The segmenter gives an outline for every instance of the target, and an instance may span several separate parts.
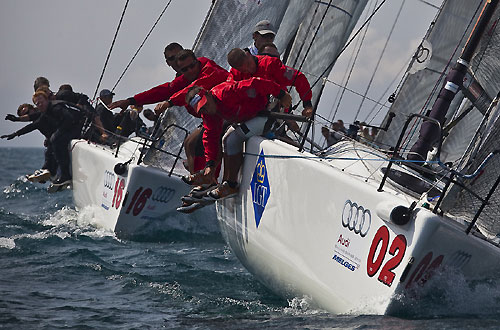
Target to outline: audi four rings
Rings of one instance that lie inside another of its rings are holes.
[[[345,203],[342,214],[342,225],[350,230],[355,232],[356,234],[360,234],[361,237],[365,237],[370,229],[371,223],[371,215],[370,211],[362,206],[347,200]]]
[[[176,191],[172,189],[164,186],[160,186],[160,187],[156,189],[151,198],[154,201],[165,203],[168,203],[173,197]]]
[[[104,174],[104,187],[109,188],[107,189],[113,190],[115,178],[115,174],[114,173],[107,170],[106,170]]]

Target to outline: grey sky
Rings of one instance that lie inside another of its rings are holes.
[[[7,113],[14,113],[20,103],[31,102],[34,78],[43,75],[50,80],[52,90],[57,90],[60,84],[70,83],[76,91],[93,96],[108,51],[126,0],[47,0],[43,1],[25,0],[1,0],[0,5],[0,42],[1,46],[0,77],[0,94],[3,105],[0,114],[0,134],[9,134],[25,125],[2,120]],[[166,66],[163,56],[163,49],[168,42],[177,41],[187,48],[191,47],[212,0],[173,0],[163,17],[115,91],[115,100],[128,97],[161,83],[172,80],[174,72]],[[406,63],[421,39],[437,10],[417,0],[407,0],[392,38],[368,96],[377,99],[402,66]],[[111,89],[166,4],[168,0],[130,0],[127,11],[104,77],[101,87]],[[354,72],[350,88],[364,92],[401,0],[388,0],[380,14],[375,17],[365,43],[362,57],[358,60],[359,68]],[[0,140],[0,147],[11,146],[43,146],[43,138],[40,133],[34,132],[10,141]],[[360,100],[347,93],[338,117],[347,122],[351,120]],[[329,114],[337,91],[332,84],[327,84],[319,111],[323,114]],[[339,66],[330,77],[331,81],[340,82],[345,70]],[[352,51],[348,50],[338,63],[346,62]],[[439,6],[439,0],[428,1]],[[367,107],[371,108],[373,103],[367,102]],[[377,124],[381,121],[377,119],[373,122]]]

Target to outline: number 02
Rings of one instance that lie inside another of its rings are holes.
[[[367,261],[367,272],[368,276],[373,277],[378,271],[382,265],[389,245],[389,231],[386,226],[381,226],[375,235],[370,248]],[[406,239],[404,235],[399,235],[393,240],[389,250],[389,254],[394,256],[386,262],[379,274],[378,280],[388,286],[391,286],[395,277],[393,270],[400,264],[402,259],[404,256],[407,244]],[[375,257],[378,250],[378,254],[375,260]]]

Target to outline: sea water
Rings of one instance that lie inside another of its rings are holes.
[[[444,275],[422,292],[417,305],[405,306],[399,315],[388,317],[369,314],[371,302],[346,315],[333,315],[313,307],[305,296],[286,300],[273,294],[244,269],[225,243],[218,232],[194,233],[179,226],[160,234],[143,237],[138,241],[120,240],[111,232],[95,226],[91,212],[77,211],[72,201],[71,190],[49,195],[46,191],[47,185],[29,183],[24,177],[42,165],[44,149],[0,148],[0,184],[2,191],[0,206],[0,328],[13,329],[298,329],[399,329],[404,328],[427,329],[500,329],[500,286],[495,279],[481,283],[465,283],[458,277]]]

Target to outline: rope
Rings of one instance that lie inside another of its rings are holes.
[[[113,92],[121,80],[130,66],[133,61],[147,40],[154,29],[169,6],[172,1],[173,0],[170,0],[166,5],[159,16],[154,24],[137,50],[128,64],[124,70],[115,84],[112,89]]]
[[[375,68],[368,84],[363,98],[356,113],[354,121],[356,121],[363,105],[367,94],[373,82],[375,76],[378,70],[380,64],[388,45],[389,41],[390,40],[393,33],[396,25],[401,13],[406,0],[402,1],[402,2],[397,14],[390,31],[388,35],[381,53],[379,57]]]
[[[128,6],[129,0],[126,0],[126,2],[118,25],[111,45],[102,71],[94,94],[93,99],[95,99],[101,83],[108,63],[115,42],[124,17],[127,6]]]

